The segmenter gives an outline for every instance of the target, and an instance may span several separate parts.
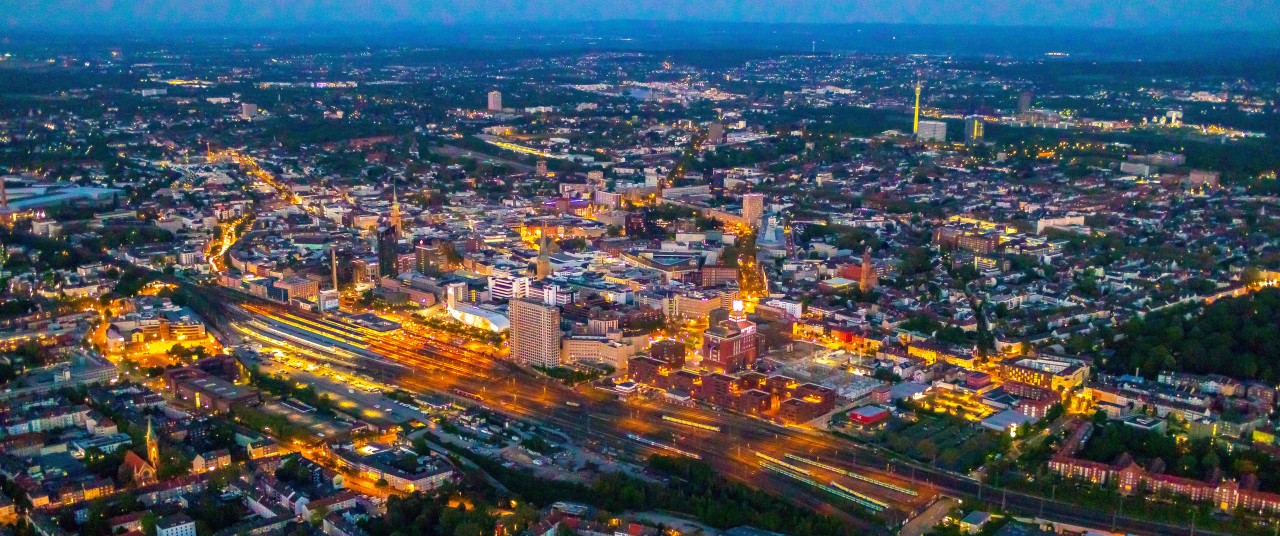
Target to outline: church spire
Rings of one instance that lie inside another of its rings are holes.
[[[158,468],[160,459],[158,446],[152,423],[152,419],[148,416],[147,428],[145,436],[145,440],[147,453],[147,460],[154,468]]]

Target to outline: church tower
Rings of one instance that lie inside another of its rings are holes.
[[[147,461],[151,464],[153,468],[159,468],[160,456],[158,446],[151,419],[148,417],[148,421],[145,439],[147,454]]]
[[[403,231],[401,224],[401,214],[395,185],[393,182],[393,199],[390,216],[390,224],[395,230],[397,236],[401,236]]]
[[[549,257],[550,253],[550,246],[548,242],[544,226],[543,233],[540,238],[539,250],[536,265],[536,280],[544,280],[550,275],[551,271],[550,261]]]
[[[868,292],[876,287],[878,283],[874,266],[872,260],[872,251],[870,247],[866,247],[861,263],[861,271],[859,283],[859,287],[862,292]]]

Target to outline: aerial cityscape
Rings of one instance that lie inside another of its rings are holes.
[[[654,1],[426,2],[100,2],[34,0],[0,17],[0,535],[658,536],[1045,535],[1280,535],[1280,59],[1280,8],[1266,1],[1032,2],[709,2],[697,8]]]

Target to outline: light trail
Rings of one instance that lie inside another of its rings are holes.
[[[791,470],[785,465],[781,466],[767,462],[761,462],[761,466],[767,470],[787,477],[810,486],[832,494],[864,507],[877,513],[883,511],[887,507],[877,501],[873,502],[858,494],[851,494],[846,488],[824,485],[817,482],[801,473],[797,473]]]
[[[717,426],[705,424],[683,419],[678,418],[663,414],[662,419],[673,423],[696,428],[709,431],[720,432],[721,428]]]
[[[697,460],[701,460],[702,456],[698,454],[680,449],[672,446],[661,443],[641,437],[634,434],[627,434],[627,438],[652,447],[684,456]]]
[[[849,477],[895,491],[912,496],[919,495],[916,491],[898,486],[856,473],[808,459],[793,454],[787,453],[785,457]]]
[[[809,470],[801,468],[778,459],[760,452],[756,451],[755,455],[776,465],[783,467],[800,474],[811,476],[811,472]]]

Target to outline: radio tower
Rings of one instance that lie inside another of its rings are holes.
[[[913,131],[913,135],[917,135],[918,133],[920,109],[921,84],[918,77],[915,86],[915,103],[914,108]]]

